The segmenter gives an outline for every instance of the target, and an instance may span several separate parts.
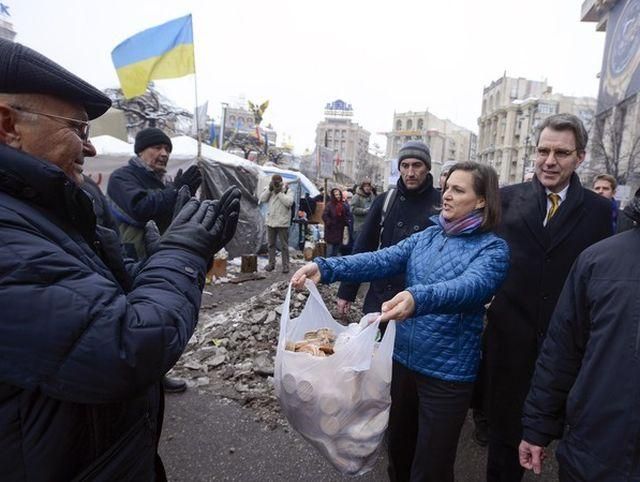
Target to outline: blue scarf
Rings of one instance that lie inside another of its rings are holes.
[[[472,211],[460,219],[448,221],[444,219],[442,211],[439,216],[439,223],[447,235],[452,236],[472,232],[478,228],[482,223],[483,219],[483,209],[477,209]]]

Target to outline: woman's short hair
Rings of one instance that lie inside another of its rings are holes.
[[[473,181],[473,188],[476,195],[484,197],[485,201],[485,205],[483,209],[483,220],[481,227],[483,231],[489,231],[495,229],[500,222],[501,208],[498,179],[497,173],[491,166],[469,161],[457,163],[451,167],[447,176],[447,181],[454,171],[459,170],[468,172],[472,175]]]

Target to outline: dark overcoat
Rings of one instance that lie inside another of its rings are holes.
[[[639,315],[640,257],[634,254],[640,250],[640,230],[636,228],[598,243],[583,252],[572,268],[550,323],[549,330],[537,362],[530,392],[523,410],[523,439],[544,447],[554,439],[562,439],[556,451],[556,456],[562,468],[571,475],[571,480],[607,482],[640,480],[640,383],[640,338]]]
[[[546,192],[535,176],[532,182],[508,186],[501,189],[502,221],[496,233],[508,242],[511,252],[510,270],[505,281],[488,310],[487,347],[490,428],[492,435],[516,448],[521,438],[521,413],[541,344],[544,339],[550,318],[570,269],[577,256],[587,247],[612,234],[611,206],[609,201],[582,186],[577,175],[573,174],[565,201],[561,203],[557,212],[544,228],[543,221],[546,214]]]
[[[0,144],[0,360],[0,481],[132,480],[154,480],[156,476],[156,449],[161,423],[160,379],[178,359],[195,329],[206,268],[205,260],[182,249],[160,249],[134,271],[126,271],[115,232],[97,225],[90,199],[58,167]],[[128,272],[132,277],[129,283],[122,280]]]

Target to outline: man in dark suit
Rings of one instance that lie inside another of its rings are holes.
[[[536,151],[535,176],[531,182],[508,186],[501,190],[503,217],[498,232],[509,244],[511,251],[511,266],[507,279],[494,299],[488,312],[487,353],[490,430],[487,481],[520,481],[524,471],[519,463],[517,448],[522,434],[521,418],[523,403],[527,394],[539,349],[544,338],[551,315],[573,262],[584,249],[611,234],[612,227],[610,203],[590,190],[583,188],[575,171],[584,159],[588,136],[582,123],[575,115],[557,114],[547,118],[541,123]]]

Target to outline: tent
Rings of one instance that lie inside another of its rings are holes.
[[[307,192],[313,197],[320,193],[314,184],[302,173],[271,166],[261,166],[245,159],[202,143],[199,165],[203,173],[202,196],[208,199],[217,199],[231,184],[239,187],[242,193],[240,218],[236,234],[226,248],[231,257],[258,252],[264,243],[265,233],[264,217],[266,213],[266,205],[260,206],[258,202],[259,195],[268,184],[272,174],[279,173],[293,191],[297,207],[300,200]],[[110,173],[126,164],[133,155],[133,145],[107,135],[90,138],[97,151],[97,155],[85,161],[84,172],[92,177],[106,194]],[[178,136],[171,139],[173,147],[167,169],[167,175],[173,178],[179,169],[185,169],[196,162],[198,143],[194,138],[187,136]],[[298,237],[298,225],[293,225],[290,237],[290,246],[296,246]]]
[[[231,257],[257,252],[261,246],[265,231],[263,219],[259,208],[256,193],[258,180],[262,174],[257,164],[207,145],[202,145],[202,157],[199,163],[203,173],[202,195],[209,199],[216,199],[231,185],[238,186],[242,193],[240,217],[236,234],[226,248]],[[98,184],[104,193],[106,193],[110,174],[116,169],[126,164],[133,155],[133,145],[107,135],[90,138],[98,154],[94,157],[85,160],[84,172],[92,177]],[[167,176],[174,177],[179,169],[185,169],[196,162],[197,152],[197,140],[187,136],[172,137],[173,148],[167,168]]]

